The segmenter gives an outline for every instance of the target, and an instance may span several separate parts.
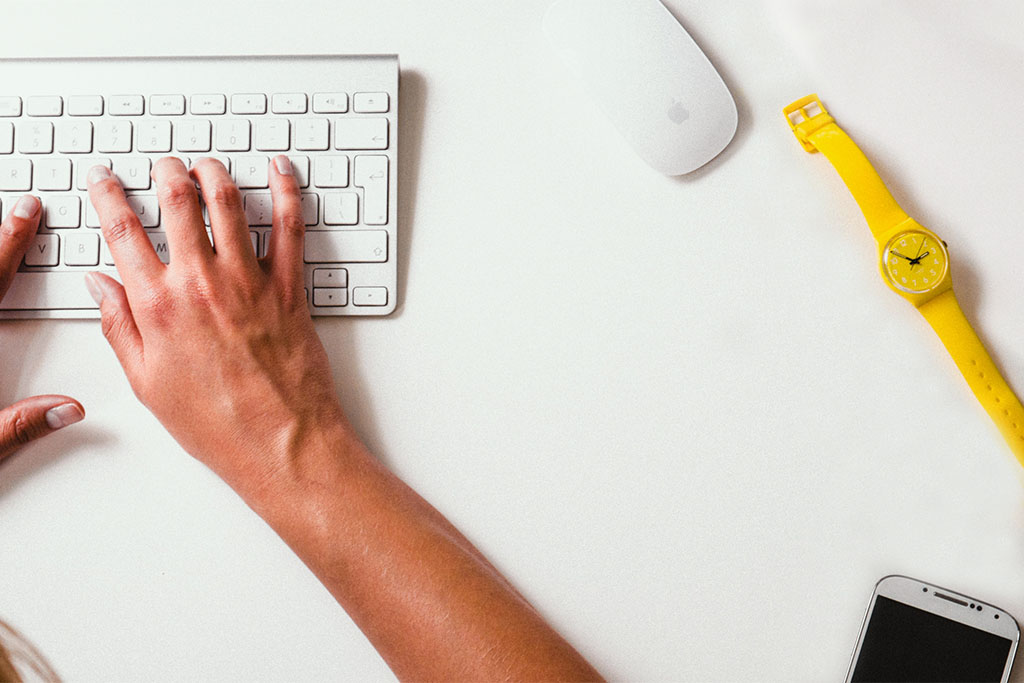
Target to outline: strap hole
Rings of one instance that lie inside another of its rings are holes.
[[[987,388],[988,391],[992,391],[992,385],[988,383]]]
[[[973,359],[970,361],[972,366],[976,366],[977,365],[977,361]]]
[[[995,402],[1000,404],[1001,400],[997,395],[995,398]]]

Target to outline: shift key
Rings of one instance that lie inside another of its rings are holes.
[[[306,263],[356,263],[387,262],[388,255],[387,230],[339,230],[337,231],[306,231],[305,236],[304,259]]]

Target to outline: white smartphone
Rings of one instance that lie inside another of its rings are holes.
[[[907,577],[892,575],[878,581],[870,601],[847,678],[847,683],[890,682],[952,682],[959,681],[1004,683],[1008,681],[1020,634],[1017,622],[1008,613],[989,604],[949,590]]]

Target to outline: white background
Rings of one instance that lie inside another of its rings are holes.
[[[1024,513],[1021,470],[923,318],[878,278],[873,241],[856,205],[824,157],[806,154],[788,130],[781,108],[814,91],[879,168],[903,207],[949,242],[958,298],[1011,383],[1024,390],[1024,305],[1021,300],[1024,85],[1024,12],[1018,2],[665,1],[722,72],[739,105],[740,127],[731,146],[707,168],[684,178],[662,178],[639,161],[553,60],[539,26],[548,0],[478,1],[146,2],[22,2],[6,17],[0,52],[5,56],[342,52],[398,52],[401,58],[400,309],[391,319],[319,320],[341,396],[357,428],[381,459],[455,522],[607,677],[636,680],[838,680],[844,675],[873,583],[887,573],[905,573],[976,596],[1024,618]],[[40,321],[0,324],[0,402],[47,391],[71,394],[87,406],[87,421],[32,445],[0,468],[0,615],[26,632],[69,680],[380,680],[392,675],[340,608],[274,534],[207,470],[184,454],[133,396],[95,322]]]

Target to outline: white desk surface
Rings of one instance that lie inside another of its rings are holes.
[[[739,104],[740,128],[729,149],[706,169],[679,179],[661,177],[640,162],[553,62],[539,25],[548,0],[503,3],[325,0],[298,3],[185,1],[168,4],[101,1],[21,3],[0,44],[3,56],[214,53],[397,52],[401,56],[400,309],[391,319],[318,321],[343,401],[359,431],[385,462],[457,524],[600,670],[616,680],[838,680],[844,675],[873,583],[887,573],[904,573],[974,595],[1024,618],[1024,476],[924,319],[880,282],[871,237],[854,202],[824,157],[804,154],[780,114],[785,103],[815,91],[872,158],[905,208],[949,241],[959,299],[1011,382],[1024,391],[1024,305],[1021,294],[1024,85],[1024,9],[1016,2],[666,2],[718,66]],[[184,454],[135,398],[94,322],[9,322],[0,326],[0,402],[47,391],[76,395],[88,409],[87,422],[34,444],[0,468],[0,615],[30,635],[68,680],[387,680],[392,675],[344,613],[279,539],[207,470]]]

